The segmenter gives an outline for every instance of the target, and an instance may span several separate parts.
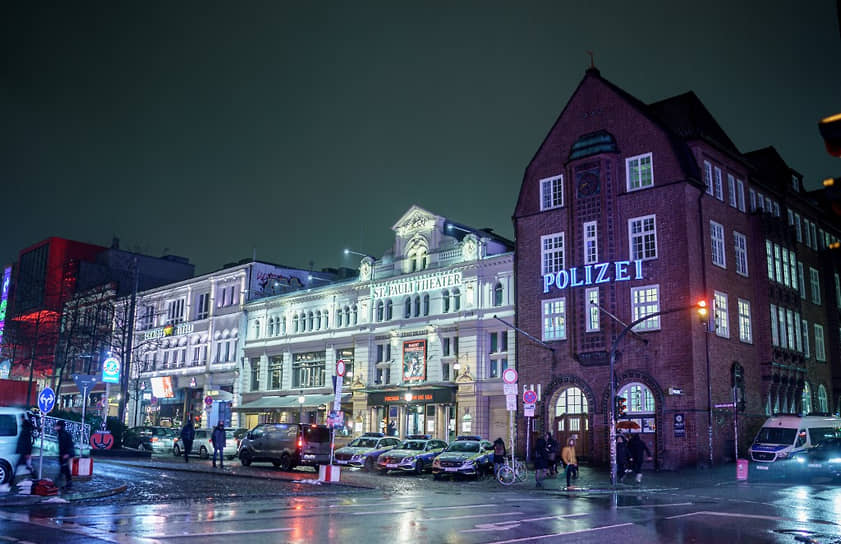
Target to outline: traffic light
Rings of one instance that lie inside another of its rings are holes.
[[[627,410],[627,398],[620,396],[615,397],[615,414],[614,418],[617,419],[622,416],[624,416]]]
[[[701,299],[697,302],[695,306],[700,322],[705,325],[708,325],[709,321],[709,312],[706,300]]]

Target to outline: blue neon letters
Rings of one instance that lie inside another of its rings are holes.
[[[547,274],[543,276],[544,293],[548,293],[553,285],[560,290],[575,287],[615,282],[643,279],[642,266],[642,260],[622,261],[600,263],[562,270],[554,274]],[[632,278],[629,268],[632,264],[634,268],[634,274]]]

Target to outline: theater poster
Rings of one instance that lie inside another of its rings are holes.
[[[426,379],[426,340],[415,340],[413,341],[407,341],[403,343],[403,382],[408,384],[417,383],[423,383]]]

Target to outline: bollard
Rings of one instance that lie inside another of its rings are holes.
[[[746,459],[737,459],[736,466],[737,470],[736,474],[737,480],[748,480],[749,465],[749,461]]]

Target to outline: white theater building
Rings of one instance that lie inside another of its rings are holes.
[[[513,243],[487,230],[472,229],[413,205],[394,225],[394,246],[381,257],[362,256],[358,278],[320,285],[246,303],[246,325],[241,390],[240,422],[248,427],[266,421],[323,423],[334,402],[333,380],[337,360],[342,359],[347,367],[341,400],[345,432],[352,434],[375,430],[399,435],[423,433],[447,440],[462,432],[490,437],[507,436],[509,425],[500,373],[515,361],[515,335],[509,324],[514,320]]]

